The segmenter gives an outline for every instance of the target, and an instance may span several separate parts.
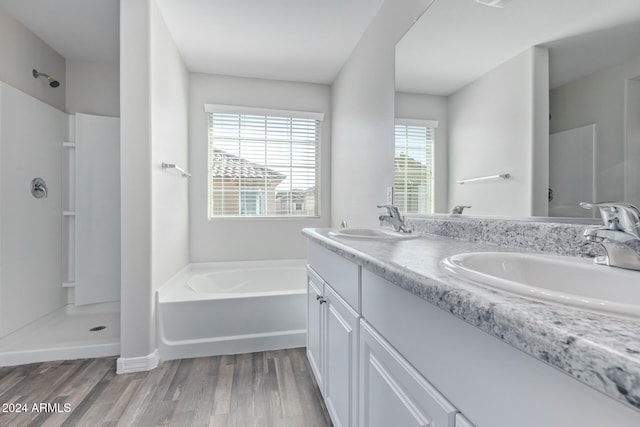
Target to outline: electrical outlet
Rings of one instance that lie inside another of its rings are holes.
[[[391,205],[393,205],[393,188],[394,187],[390,186],[386,188],[386,204]]]

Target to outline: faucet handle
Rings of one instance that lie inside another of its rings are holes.
[[[590,209],[599,208],[601,216],[605,226],[614,229],[621,230],[634,235],[640,238],[640,210],[633,205],[620,202],[609,202],[593,203],[581,202],[580,206],[585,209]]]
[[[401,218],[401,216],[397,207],[393,205],[377,205],[377,208],[386,208],[388,212],[391,217]]]
[[[466,208],[470,208],[473,206],[463,205],[455,205],[451,210],[451,214],[463,214],[464,209]]]

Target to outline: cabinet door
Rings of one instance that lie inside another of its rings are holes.
[[[358,350],[358,314],[331,288],[330,284],[326,284],[324,289],[326,302],[324,306],[324,332],[325,336],[324,343],[325,401],[335,427],[355,426],[357,418],[357,372]]]
[[[322,314],[323,290],[324,284],[318,275],[309,267],[307,267],[307,276],[308,290],[307,305],[308,309],[307,318],[307,356],[320,390],[323,391],[322,346]]]
[[[359,425],[365,427],[409,426],[454,427],[457,410],[363,319],[360,323],[360,381],[359,386],[360,406]]]
[[[460,413],[459,413],[457,414],[456,415],[456,422],[455,427],[474,427],[472,423]]]

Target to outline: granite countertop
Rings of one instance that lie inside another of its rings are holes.
[[[418,238],[396,241],[370,240],[334,237],[328,235],[329,229],[304,229],[303,234],[313,241],[463,320],[496,337],[518,349],[560,370],[580,381],[640,411],[640,320],[604,315],[557,304],[536,302],[454,277],[445,271],[440,261],[453,254],[485,251],[532,252],[529,250],[476,242],[471,242],[426,234]]]

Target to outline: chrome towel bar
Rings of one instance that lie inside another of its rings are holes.
[[[161,163],[163,169],[174,169],[181,173],[182,177],[191,177],[192,175],[180,167],[175,164],[162,162],[162,165]]]
[[[475,182],[488,180],[492,180],[501,179],[505,180],[510,178],[510,174],[506,173],[508,174],[501,174],[488,176],[473,178],[461,180],[457,181],[458,184],[463,184],[471,182]]]

